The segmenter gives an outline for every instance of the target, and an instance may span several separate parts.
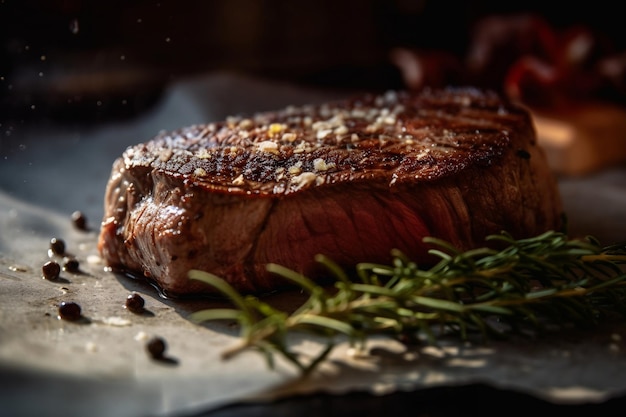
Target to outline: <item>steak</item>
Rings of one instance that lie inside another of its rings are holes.
[[[205,270],[220,277],[242,292],[259,294],[279,290],[286,281],[265,271],[268,263],[278,263],[319,281],[324,274],[314,255],[324,254],[343,267],[351,267],[360,262],[390,263],[392,249],[398,249],[422,266],[434,262],[422,238],[428,236],[444,239],[464,251],[484,244],[486,235],[507,231],[518,239],[562,228],[562,206],[556,180],[537,141],[530,113],[493,92],[467,87],[448,88],[366,94],[339,101],[227,118],[219,122],[195,125],[163,133],[148,141],[129,147],[113,164],[104,199],[104,214],[98,245],[104,261],[114,269],[148,277],[167,294],[177,296],[215,292],[207,284],[187,278],[191,269]]]

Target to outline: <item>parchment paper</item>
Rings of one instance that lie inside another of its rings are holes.
[[[368,356],[351,356],[345,343],[335,350],[330,361],[311,377],[303,380],[293,368],[279,359],[276,370],[270,370],[261,355],[250,351],[230,361],[221,361],[220,354],[237,343],[238,330],[223,323],[194,324],[186,318],[193,311],[222,304],[217,300],[165,300],[148,284],[107,271],[98,256],[95,243],[102,214],[102,197],[113,159],[130,145],[152,138],[158,131],[291,104],[305,104],[341,97],[343,92],[305,90],[294,86],[224,74],[218,74],[173,85],[155,109],[136,120],[87,128],[18,128],[5,132],[0,149],[0,415],[126,416],[173,415],[208,409],[236,401],[271,400],[300,393],[364,390],[379,394],[437,386],[453,386],[479,382],[528,393],[556,403],[597,403],[626,392],[626,329],[621,323],[608,323],[595,329],[566,331],[538,340],[526,339],[469,346],[451,340],[440,346],[408,349],[383,338],[372,340]],[[573,235],[593,234],[606,244],[626,240],[626,167],[615,167],[583,178],[560,178],[560,185]],[[52,236],[65,239],[68,251],[81,262],[79,273],[63,271],[59,282],[42,279],[41,265],[52,256],[47,252]],[[57,319],[60,301],[75,301],[82,306],[83,321],[71,322]],[[145,351],[145,341],[155,335],[167,340],[166,361],[153,361]],[[134,290],[146,298],[146,314],[136,315],[123,307],[127,295]],[[89,231],[74,229],[69,215],[79,209],[87,216]],[[306,353],[320,348],[319,341],[294,337],[294,345]],[[274,296],[277,303],[289,303],[290,294]]]

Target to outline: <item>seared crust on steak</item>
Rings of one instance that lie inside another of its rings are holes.
[[[561,227],[562,207],[556,181],[537,142],[530,115],[523,109],[507,102],[495,93],[469,88],[452,88],[415,92],[390,92],[380,95],[364,95],[340,102],[268,112],[162,133],[152,140],[128,148],[114,163],[105,196],[105,211],[99,243],[100,252],[109,266],[149,276],[166,292],[176,295],[212,292],[205,284],[187,279],[189,269],[200,269],[216,274],[243,292],[264,292],[278,289],[283,283],[265,271],[266,263],[278,263],[316,278],[319,272],[313,256],[323,252],[344,267],[361,262],[386,262],[395,247],[421,263],[432,261],[421,238],[432,235],[447,240],[464,250],[483,244],[485,235],[505,230],[520,238]]]

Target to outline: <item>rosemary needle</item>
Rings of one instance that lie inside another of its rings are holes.
[[[571,239],[562,232],[550,231],[534,237],[516,240],[505,232],[487,237],[493,246],[461,252],[447,242],[430,237],[423,240],[433,246],[431,254],[441,259],[437,264],[428,268],[420,268],[400,251],[393,251],[391,265],[362,263],[356,266],[356,274],[351,275],[324,255],[317,255],[316,260],[326,266],[330,276],[336,277],[335,286],[324,287],[303,275],[276,264],[266,265],[270,272],[286,278],[309,294],[309,299],[293,312],[280,311],[252,295],[241,295],[219,277],[199,270],[190,271],[189,277],[212,285],[233,302],[234,309],[208,309],[193,313],[190,318],[196,322],[224,319],[237,320],[241,328],[241,343],[223,355],[228,358],[246,349],[256,349],[264,354],[271,368],[274,363],[274,355],[281,355],[305,373],[317,366],[331,351],[341,336],[346,337],[351,345],[363,346],[371,335],[384,335],[402,340],[423,340],[434,345],[442,335],[455,335],[466,341],[475,333],[485,338],[506,336],[510,333],[527,329],[539,331],[568,324],[591,324],[618,315],[626,317],[626,243],[602,247],[595,238]],[[296,332],[324,337],[328,345],[316,358],[303,358],[289,347],[288,336]]]

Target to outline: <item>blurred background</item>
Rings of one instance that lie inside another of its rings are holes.
[[[219,0],[196,1],[174,0],[0,0],[0,113],[4,130],[32,122],[92,123],[136,116],[155,104],[168,85],[182,78],[226,71],[328,89],[355,91],[466,82],[505,90],[514,95],[527,94],[539,103],[551,102],[565,90],[568,95],[589,96],[620,103],[626,102],[625,50],[626,36],[626,3],[617,1],[570,2],[557,6],[545,1],[343,0]],[[533,62],[519,63],[521,57],[535,57]]]
[[[79,0],[0,0],[0,202],[22,214],[21,201],[67,215],[80,208],[96,226],[102,215],[102,195],[113,161],[127,146],[150,138],[165,126],[180,127],[180,121],[219,112],[208,105],[186,118],[198,96],[214,93],[221,110],[234,109],[233,101],[248,99],[247,108],[256,108],[275,94],[277,102],[302,91],[298,88],[276,91],[281,82],[301,86],[305,92],[320,91],[332,96],[397,88],[467,84],[495,89],[531,107],[552,168],[559,174],[593,174],[612,164],[620,168],[580,179],[560,178],[560,186],[574,234],[590,233],[606,243],[621,241],[625,235],[626,173],[626,1],[600,0],[581,2],[466,0]],[[369,401],[358,394],[351,403],[335,398],[304,400],[300,415],[312,415],[322,406],[329,416],[358,411],[361,415],[406,414],[427,406],[430,416],[453,415],[462,404],[464,415],[484,415],[484,405],[493,402],[494,390],[469,388],[461,393],[457,388],[415,396],[413,391]],[[20,234],[4,236],[11,246],[39,235],[17,228]],[[496,393],[514,406],[535,404],[536,399]],[[546,405],[543,410],[588,416],[590,408],[555,408]],[[213,83],[190,83],[178,88],[179,95],[168,97],[168,89],[187,80],[212,78]],[[253,91],[226,100],[232,85]],[[250,77],[256,82],[231,83],[223,74]],[[287,415],[291,403],[279,404],[274,415]],[[244,411],[238,408],[219,416],[242,416]],[[29,303],[24,317],[34,317]],[[67,407],[65,395],[54,399]],[[626,401],[622,396],[617,409],[621,411]],[[614,415],[601,410],[596,415]],[[8,377],[12,388],[16,379]]]

